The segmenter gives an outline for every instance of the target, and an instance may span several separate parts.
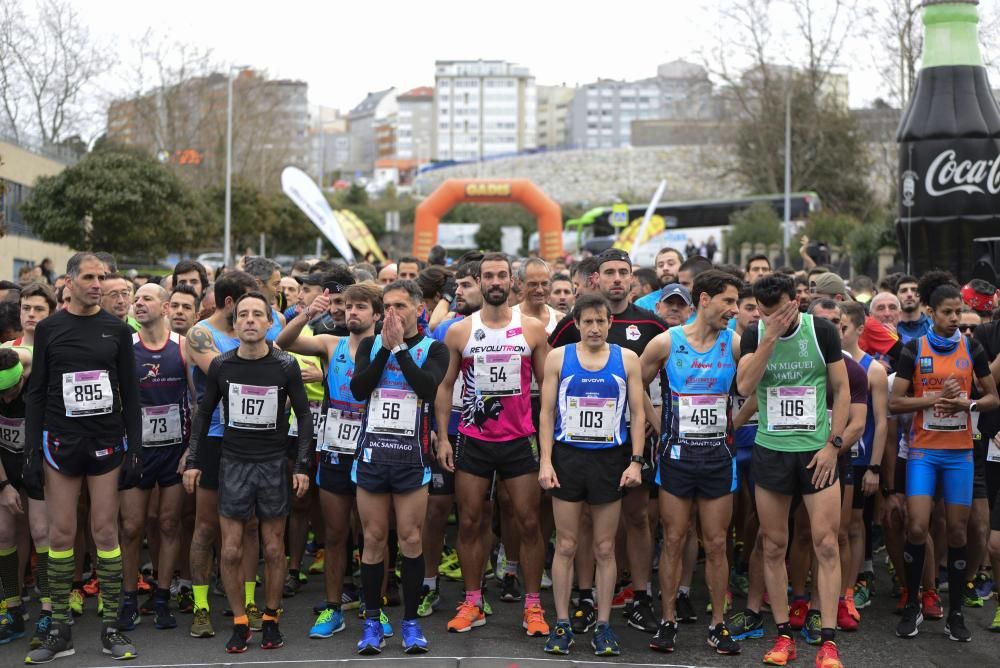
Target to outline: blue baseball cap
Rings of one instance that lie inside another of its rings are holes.
[[[662,302],[673,296],[680,296],[688,306],[692,306],[693,303],[691,295],[687,288],[678,283],[671,283],[663,288],[661,294],[659,301]]]

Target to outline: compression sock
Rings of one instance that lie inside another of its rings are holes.
[[[100,584],[104,606],[102,617],[103,623],[114,625],[117,620],[122,583],[122,560],[120,546],[108,551],[97,550],[96,574]]]
[[[534,606],[540,606],[540,594],[536,592],[537,593],[525,593],[524,600],[524,608],[526,609],[530,608]]]
[[[7,608],[13,608],[22,604],[18,583],[18,560],[17,545],[0,549],[0,592],[2,592],[2,599]]]
[[[465,593],[465,601],[482,609],[482,590],[480,589],[478,590],[470,590]]]
[[[255,596],[256,582],[252,580],[250,581],[244,581],[245,599],[245,606],[255,605]]]
[[[401,575],[401,583],[404,611],[403,619],[410,620],[417,619],[417,609],[419,604],[421,591],[423,584],[424,558],[422,554],[415,557],[408,557],[402,554]]]
[[[70,623],[68,608],[70,595],[73,583],[73,573],[75,566],[74,551],[71,546],[68,550],[60,551],[49,548],[48,577],[53,610],[53,622],[64,626]]]
[[[380,612],[382,605],[382,596],[381,592],[384,575],[384,562],[381,561],[375,564],[369,564],[362,561],[361,568],[362,585],[365,607],[365,614],[366,618],[379,618]]]
[[[266,622],[271,621],[277,623],[279,619],[278,611],[273,608],[267,608],[265,607],[262,612],[262,621]]]
[[[948,594],[949,602],[949,613],[953,611],[961,611],[966,585],[967,550],[965,545],[948,548],[948,580],[949,590]]]
[[[49,585],[49,574],[48,570],[49,556],[49,546],[41,547],[36,547],[37,561],[36,582],[40,595],[40,600],[42,604],[51,604],[51,597]]]
[[[926,550],[925,544],[916,545],[907,541],[904,546],[903,558],[905,569],[905,579],[908,595],[908,604],[914,604],[919,605],[920,599],[919,595]]]
[[[195,607],[206,610],[206,611],[210,610],[208,595],[209,585],[191,585],[192,593]]]

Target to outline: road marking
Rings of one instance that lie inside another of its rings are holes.
[[[423,661],[438,662],[445,660],[465,661],[484,660],[509,661],[512,668],[516,667],[519,661],[562,663],[568,665],[633,667],[640,668],[712,668],[693,664],[648,663],[631,663],[581,660],[577,658],[560,659],[541,657],[458,656],[390,657],[379,655],[368,657],[357,656],[339,659],[311,659],[264,661],[224,661],[200,663],[150,664],[136,664],[129,661],[129,665],[138,668],[207,668],[223,666],[275,665],[280,664],[286,665],[309,664],[313,665],[328,664],[339,664],[358,661],[404,661],[410,663],[419,663]],[[120,668],[122,664],[96,667],[99,668]]]

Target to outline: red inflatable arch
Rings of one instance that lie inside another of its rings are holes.
[[[412,249],[414,256],[426,260],[432,246],[437,243],[439,220],[457,204],[462,202],[481,203],[494,203],[515,202],[527,209],[536,216],[540,242],[539,255],[546,260],[554,260],[562,255],[562,214],[560,205],[548,197],[531,181],[524,179],[448,179],[417,206],[415,215],[414,236]]]

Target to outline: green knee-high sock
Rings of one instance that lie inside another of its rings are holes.
[[[8,608],[19,607],[22,603],[18,583],[18,558],[16,545],[6,548],[0,548],[0,588],[3,604]]]
[[[72,588],[75,564],[73,547],[63,551],[50,549],[48,561],[48,580],[53,609],[53,622],[63,625],[68,625],[70,621],[68,609],[70,593]]]
[[[49,555],[49,548],[47,547],[36,547],[37,559],[37,586],[40,593],[40,599],[42,603],[51,603],[51,597],[49,585],[49,575],[48,571]]]
[[[116,546],[113,550],[107,551],[97,550],[96,572],[100,585],[104,607],[102,619],[105,624],[114,624],[117,620],[122,583],[122,561],[120,547]]]

